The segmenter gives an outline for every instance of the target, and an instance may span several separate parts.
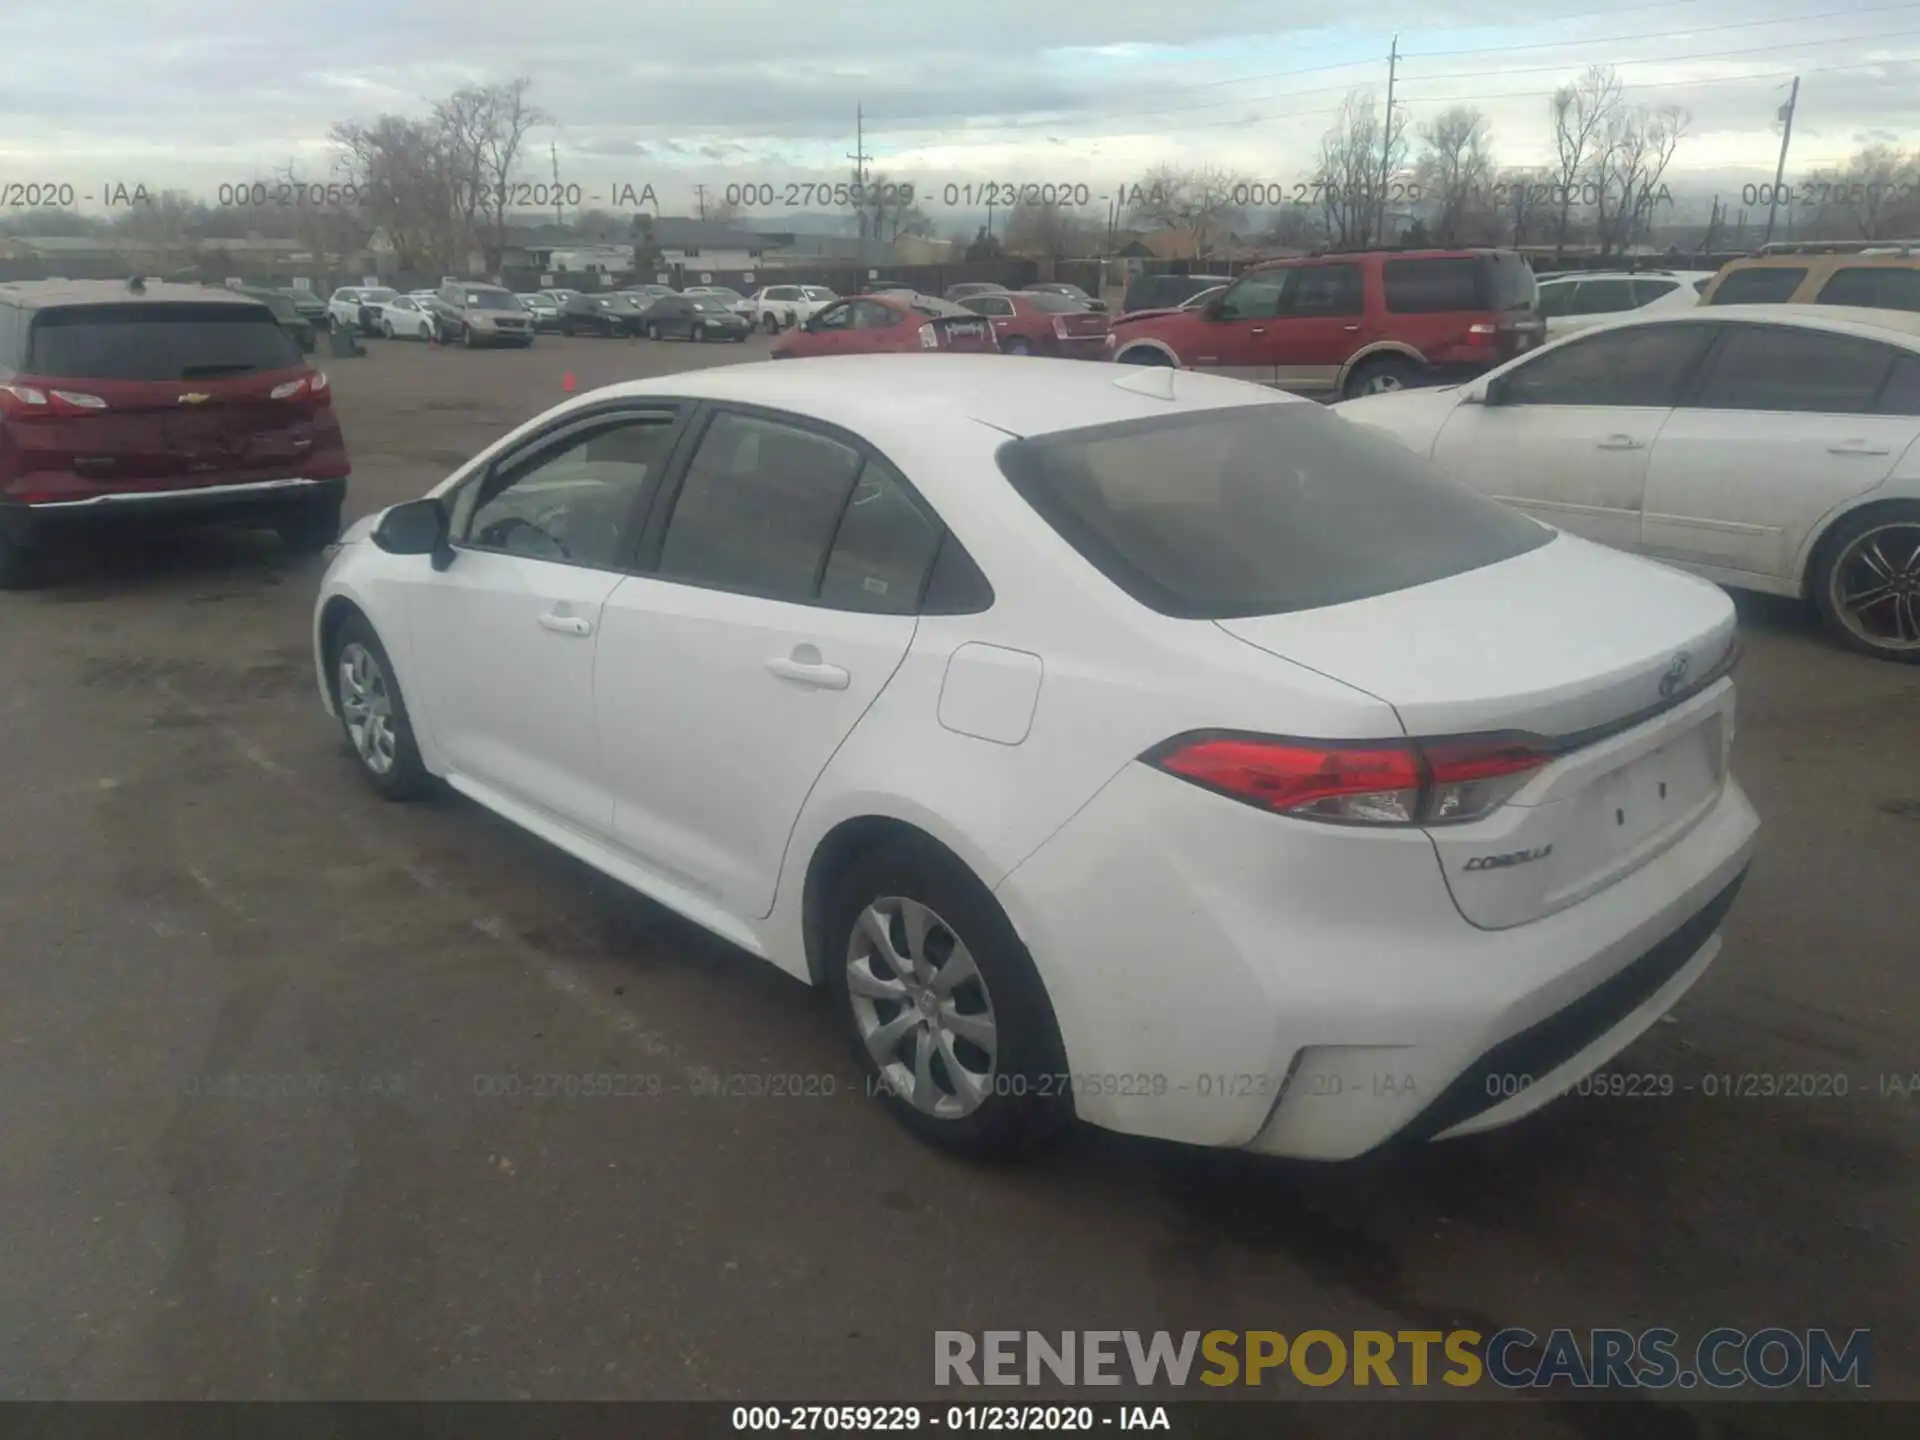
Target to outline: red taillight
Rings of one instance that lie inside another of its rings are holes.
[[[316,371],[274,387],[269,393],[269,398],[275,400],[300,400],[316,406],[327,406],[331,404],[329,381],[324,373]]]
[[[1325,742],[1203,734],[1173,740],[1142,757],[1155,767],[1245,803],[1295,817],[1341,823],[1403,826],[1460,823],[1484,817],[1524,785],[1529,776],[1552,759],[1552,753],[1508,736],[1433,742]]]
[[[13,384],[0,386],[0,414],[13,419],[62,418],[96,413],[108,408],[108,402],[99,396],[84,392],[40,386]]]
[[[1477,323],[1468,327],[1468,335],[1474,337],[1489,338],[1498,334],[1500,329],[1499,325],[1488,323]]]

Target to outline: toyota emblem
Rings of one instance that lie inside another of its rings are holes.
[[[1673,658],[1662,675],[1658,685],[1659,695],[1664,698],[1672,695],[1684,684],[1690,668],[1690,656],[1683,652]]]

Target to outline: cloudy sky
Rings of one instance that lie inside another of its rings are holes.
[[[940,200],[946,186],[1002,180],[1087,184],[1096,199],[1160,162],[1208,162],[1285,184],[1307,178],[1316,146],[1346,91],[1365,84],[1384,92],[1387,50],[1397,30],[1402,58],[1396,95],[1413,125],[1462,100],[1487,111],[1500,161],[1524,165],[1548,158],[1547,94],[1586,65],[1610,61],[1640,101],[1686,105],[1694,118],[1671,175],[1703,187],[1771,178],[1789,77],[1803,77],[1790,174],[1836,162],[1868,140],[1920,141],[1920,3],[1844,5],[1833,0],[1671,0],[1600,7],[1591,0],[1540,0],[1519,23],[1495,0],[1379,0],[1360,23],[1336,23],[1340,7],[1285,0],[981,0],[925,6],[893,0],[581,0],[565,6],[476,0],[334,0],[329,5],[70,0],[60,5],[12,3],[0,17],[0,185],[69,183],[83,196],[115,183],[212,191],[297,162],[311,179],[327,178],[329,126],[386,112],[424,114],[431,100],[469,83],[526,75],[554,123],[539,130],[526,180],[549,181],[553,148],[562,178],[594,197],[625,184],[654,184],[665,213],[689,213],[695,183],[713,195],[739,183],[844,178],[860,105],[876,168]]]

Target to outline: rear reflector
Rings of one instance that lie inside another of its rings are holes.
[[[1483,818],[1517,792],[1553,755],[1512,737],[1491,736],[1432,742],[1318,742],[1254,736],[1199,733],[1170,740],[1141,758],[1149,765],[1244,803],[1299,818],[1349,824],[1404,826],[1462,823]]]

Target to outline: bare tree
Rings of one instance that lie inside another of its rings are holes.
[[[891,242],[903,235],[930,236],[933,230],[932,221],[918,205],[918,192],[911,182],[894,181],[879,173],[868,173],[863,181],[856,175],[851,187],[849,204],[858,219],[861,238]]]
[[[120,217],[114,227],[124,253],[154,273],[171,273],[194,266],[198,242],[207,236],[213,225],[213,212],[207,205],[180,191],[167,190],[153,196],[150,204],[132,207]]]
[[[1564,256],[1574,204],[1597,151],[1603,145],[1607,125],[1623,103],[1623,87],[1611,66],[1593,65],[1578,80],[1555,91],[1550,104],[1555,148],[1556,260]]]
[[[479,170],[486,189],[479,208],[488,222],[484,245],[488,271],[497,271],[506,245],[508,208],[511,198],[511,185],[528,132],[537,125],[549,123],[552,118],[528,101],[529,78],[521,77],[508,82],[485,87],[475,92],[480,126],[478,141]]]
[[[1326,243],[1327,235],[1320,216],[1314,209],[1304,205],[1289,205],[1274,212],[1270,225],[1258,238],[1262,244],[1277,250],[1308,250]]]
[[[1689,111],[1677,106],[1627,108],[1621,104],[1606,120],[1590,171],[1595,199],[1597,237],[1604,257],[1616,246],[1624,249],[1649,229],[1661,180],[1690,121]]]
[[[1094,242],[1094,228],[1083,214],[1069,207],[1035,200],[1018,203],[1011,212],[1004,228],[1004,242],[1010,254],[1054,260],[1086,254]]]
[[[1452,106],[1419,128],[1422,151],[1415,166],[1430,235],[1442,246],[1454,246],[1466,239],[1470,223],[1485,213],[1493,172],[1489,125],[1483,113],[1472,106]]]
[[[1148,173],[1128,194],[1127,218],[1133,225],[1188,231],[1192,236],[1197,259],[1208,254],[1217,242],[1245,224],[1245,207],[1237,198],[1246,195],[1246,182],[1243,176],[1213,165],[1194,168],[1162,166]]]
[[[716,201],[703,203],[702,216],[707,223],[719,226],[728,226],[741,219],[744,213],[743,208],[737,200],[730,201],[723,198]]]
[[[1555,190],[1554,171],[1541,167],[1512,167],[1496,173],[1491,189],[1497,221],[1510,244],[1517,246],[1533,243],[1549,229],[1549,223],[1557,212],[1552,198]]]
[[[383,232],[400,268],[452,271],[464,257],[465,236],[461,230],[463,176],[440,125],[384,114],[369,125],[346,121],[332,131],[340,166],[371,224]]]
[[[290,160],[275,173],[274,186],[283,187],[299,202],[289,208],[288,236],[304,243],[316,269],[327,273],[361,250],[369,234],[363,209],[351,188],[341,180],[324,181],[307,178],[297,163]]]
[[[1372,90],[1355,89],[1344,100],[1335,124],[1323,135],[1314,181],[1327,232],[1335,245],[1344,248],[1363,247],[1376,240],[1386,185],[1405,168],[1407,143],[1402,127],[1394,126],[1390,138]]]
[[[1920,226],[1920,156],[1881,142],[1856,151],[1843,165],[1816,173],[1809,184],[1798,186],[1793,197],[1802,217],[1795,222],[1822,238],[1855,238],[1874,240],[1907,236]]]

